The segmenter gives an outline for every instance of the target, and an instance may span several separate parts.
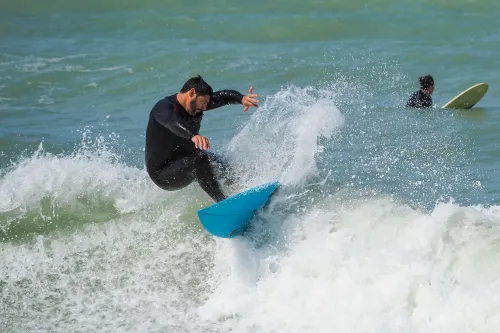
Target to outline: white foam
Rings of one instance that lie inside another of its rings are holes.
[[[50,198],[52,204],[65,205],[70,205],[83,196],[106,198],[114,203],[115,208],[122,213],[130,213],[146,207],[166,194],[151,183],[145,171],[130,167],[118,161],[118,157],[104,146],[94,149],[82,144],[82,148],[76,153],[69,155],[53,155],[44,151],[41,143],[38,149],[31,157],[22,160],[4,172],[0,180],[0,212],[6,212],[18,210],[21,215],[28,211],[36,210],[44,198]],[[99,147],[104,138],[100,137],[93,144]]]
[[[100,68],[88,68],[80,64],[69,63],[88,56],[83,54],[81,55],[75,55],[60,57],[49,58],[35,57],[29,57],[17,62],[15,66],[22,72],[28,73],[59,72],[90,72],[88,73],[96,72],[125,71],[128,73],[133,73],[133,69],[124,65],[119,65]]]
[[[302,88],[291,86],[266,99],[242,130],[232,139],[227,148],[232,161],[242,176],[243,184],[249,186],[281,177],[283,182],[297,184],[307,176],[316,172],[315,155],[324,148],[317,142],[320,137],[331,138],[344,123],[344,118],[340,111],[335,107],[335,93],[330,90],[320,90],[310,87]]]
[[[38,99],[38,103],[40,104],[49,105],[54,104],[54,100],[50,97],[49,96],[44,94],[45,95],[41,95]]]
[[[500,208],[462,207],[451,204],[439,204],[429,215],[387,200],[371,200],[347,206],[331,206],[331,210],[312,210],[303,216],[289,216],[296,222],[285,238],[289,243],[280,254],[269,255],[269,247],[260,249],[238,241],[221,241],[216,255],[217,289],[200,310],[200,315],[209,323],[220,325],[228,331],[243,332],[442,332],[492,332],[500,322],[500,289],[500,253],[496,250],[500,237]]]
[[[0,328],[5,327],[17,332],[50,331],[57,327],[68,331],[89,330],[103,332],[147,332],[169,329],[179,332],[178,327],[185,328],[195,323],[192,316],[197,303],[196,294],[203,288],[197,285],[198,279],[206,279],[207,271],[200,263],[208,253],[209,245],[201,243],[199,236],[189,237],[182,222],[174,217],[184,207],[171,204],[168,211],[151,220],[141,220],[147,216],[124,217],[117,221],[99,225],[90,225],[66,235],[55,237],[40,236],[32,242],[15,246],[0,243],[0,279],[2,286],[0,309],[2,313]],[[175,235],[185,237],[182,242],[175,241]]]

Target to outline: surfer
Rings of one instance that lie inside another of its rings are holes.
[[[431,96],[434,90],[434,80],[431,75],[427,75],[419,77],[420,86],[420,90],[414,93],[410,96],[408,101],[405,107],[414,108],[427,108],[432,107],[433,102]]]
[[[251,86],[246,96],[235,90],[224,90],[213,92],[212,87],[205,82],[199,75],[186,81],[179,93],[168,96],[158,101],[151,110],[146,132],[145,155],[145,160],[147,172],[154,183],[161,188],[168,191],[178,190],[188,185],[196,179],[202,188],[214,201],[219,202],[226,198],[221,188],[219,180],[215,175],[214,169],[217,165],[223,169],[227,167],[224,161],[214,154],[205,151],[210,148],[209,139],[199,134],[202,119],[204,112],[230,104],[242,104],[245,112],[251,107],[258,107],[258,102]]]

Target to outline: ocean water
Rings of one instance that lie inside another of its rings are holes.
[[[491,0],[353,1],[243,1],[181,2],[150,0],[83,2],[20,0],[0,3],[0,332],[232,332],[263,333],[286,332],[493,332],[500,326],[500,163],[500,56],[500,2]],[[211,238],[200,225],[195,212],[213,202],[195,183],[177,192],[162,191],[150,181],[144,167],[144,135],[150,109],[159,99],[178,91],[187,78],[200,73],[215,89],[236,89],[245,94],[252,85],[260,100],[260,107],[244,113],[241,106],[229,106],[205,113],[201,133],[211,139],[213,150],[231,160],[241,181],[227,190],[230,194],[278,178],[284,185],[244,237],[229,239]],[[453,111],[438,108],[460,92],[479,81],[491,85],[487,94],[471,111]],[[435,77],[434,110],[407,110],[403,107],[410,93],[418,89],[418,76],[429,74]]]

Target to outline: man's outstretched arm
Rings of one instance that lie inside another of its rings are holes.
[[[235,90],[223,90],[215,92],[211,97],[206,110],[210,110],[231,104],[242,104],[244,107],[244,112],[248,111],[248,108],[252,106],[254,107],[258,107],[258,100],[254,99],[259,95],[253,94],[253,90],[252,86],[249,90],[249,94],[246,96]]]

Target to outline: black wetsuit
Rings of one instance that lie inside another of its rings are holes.
[[[147,172],[155,184],[161,188],[170,191],[182,188],[190,184],[196,178],[201,187],[217,202],[226,198],[215,175],[213,162],[224,163],[213,154],[196,148],[191,138],[199,133],[203,112],[191,116],[180,104],[175,94],[158,101],[151,111],[146,133],[145,158]],[[207,111],[229,104],[239,104],[244,96],[235,90],[224,90],[213,93],[207,106]]]
[[[412,108],[427,108],[432,107],[432,99],[431,95],[425,93],[420,90],[416,92],[415,92],[410,96],[406,106]]]

